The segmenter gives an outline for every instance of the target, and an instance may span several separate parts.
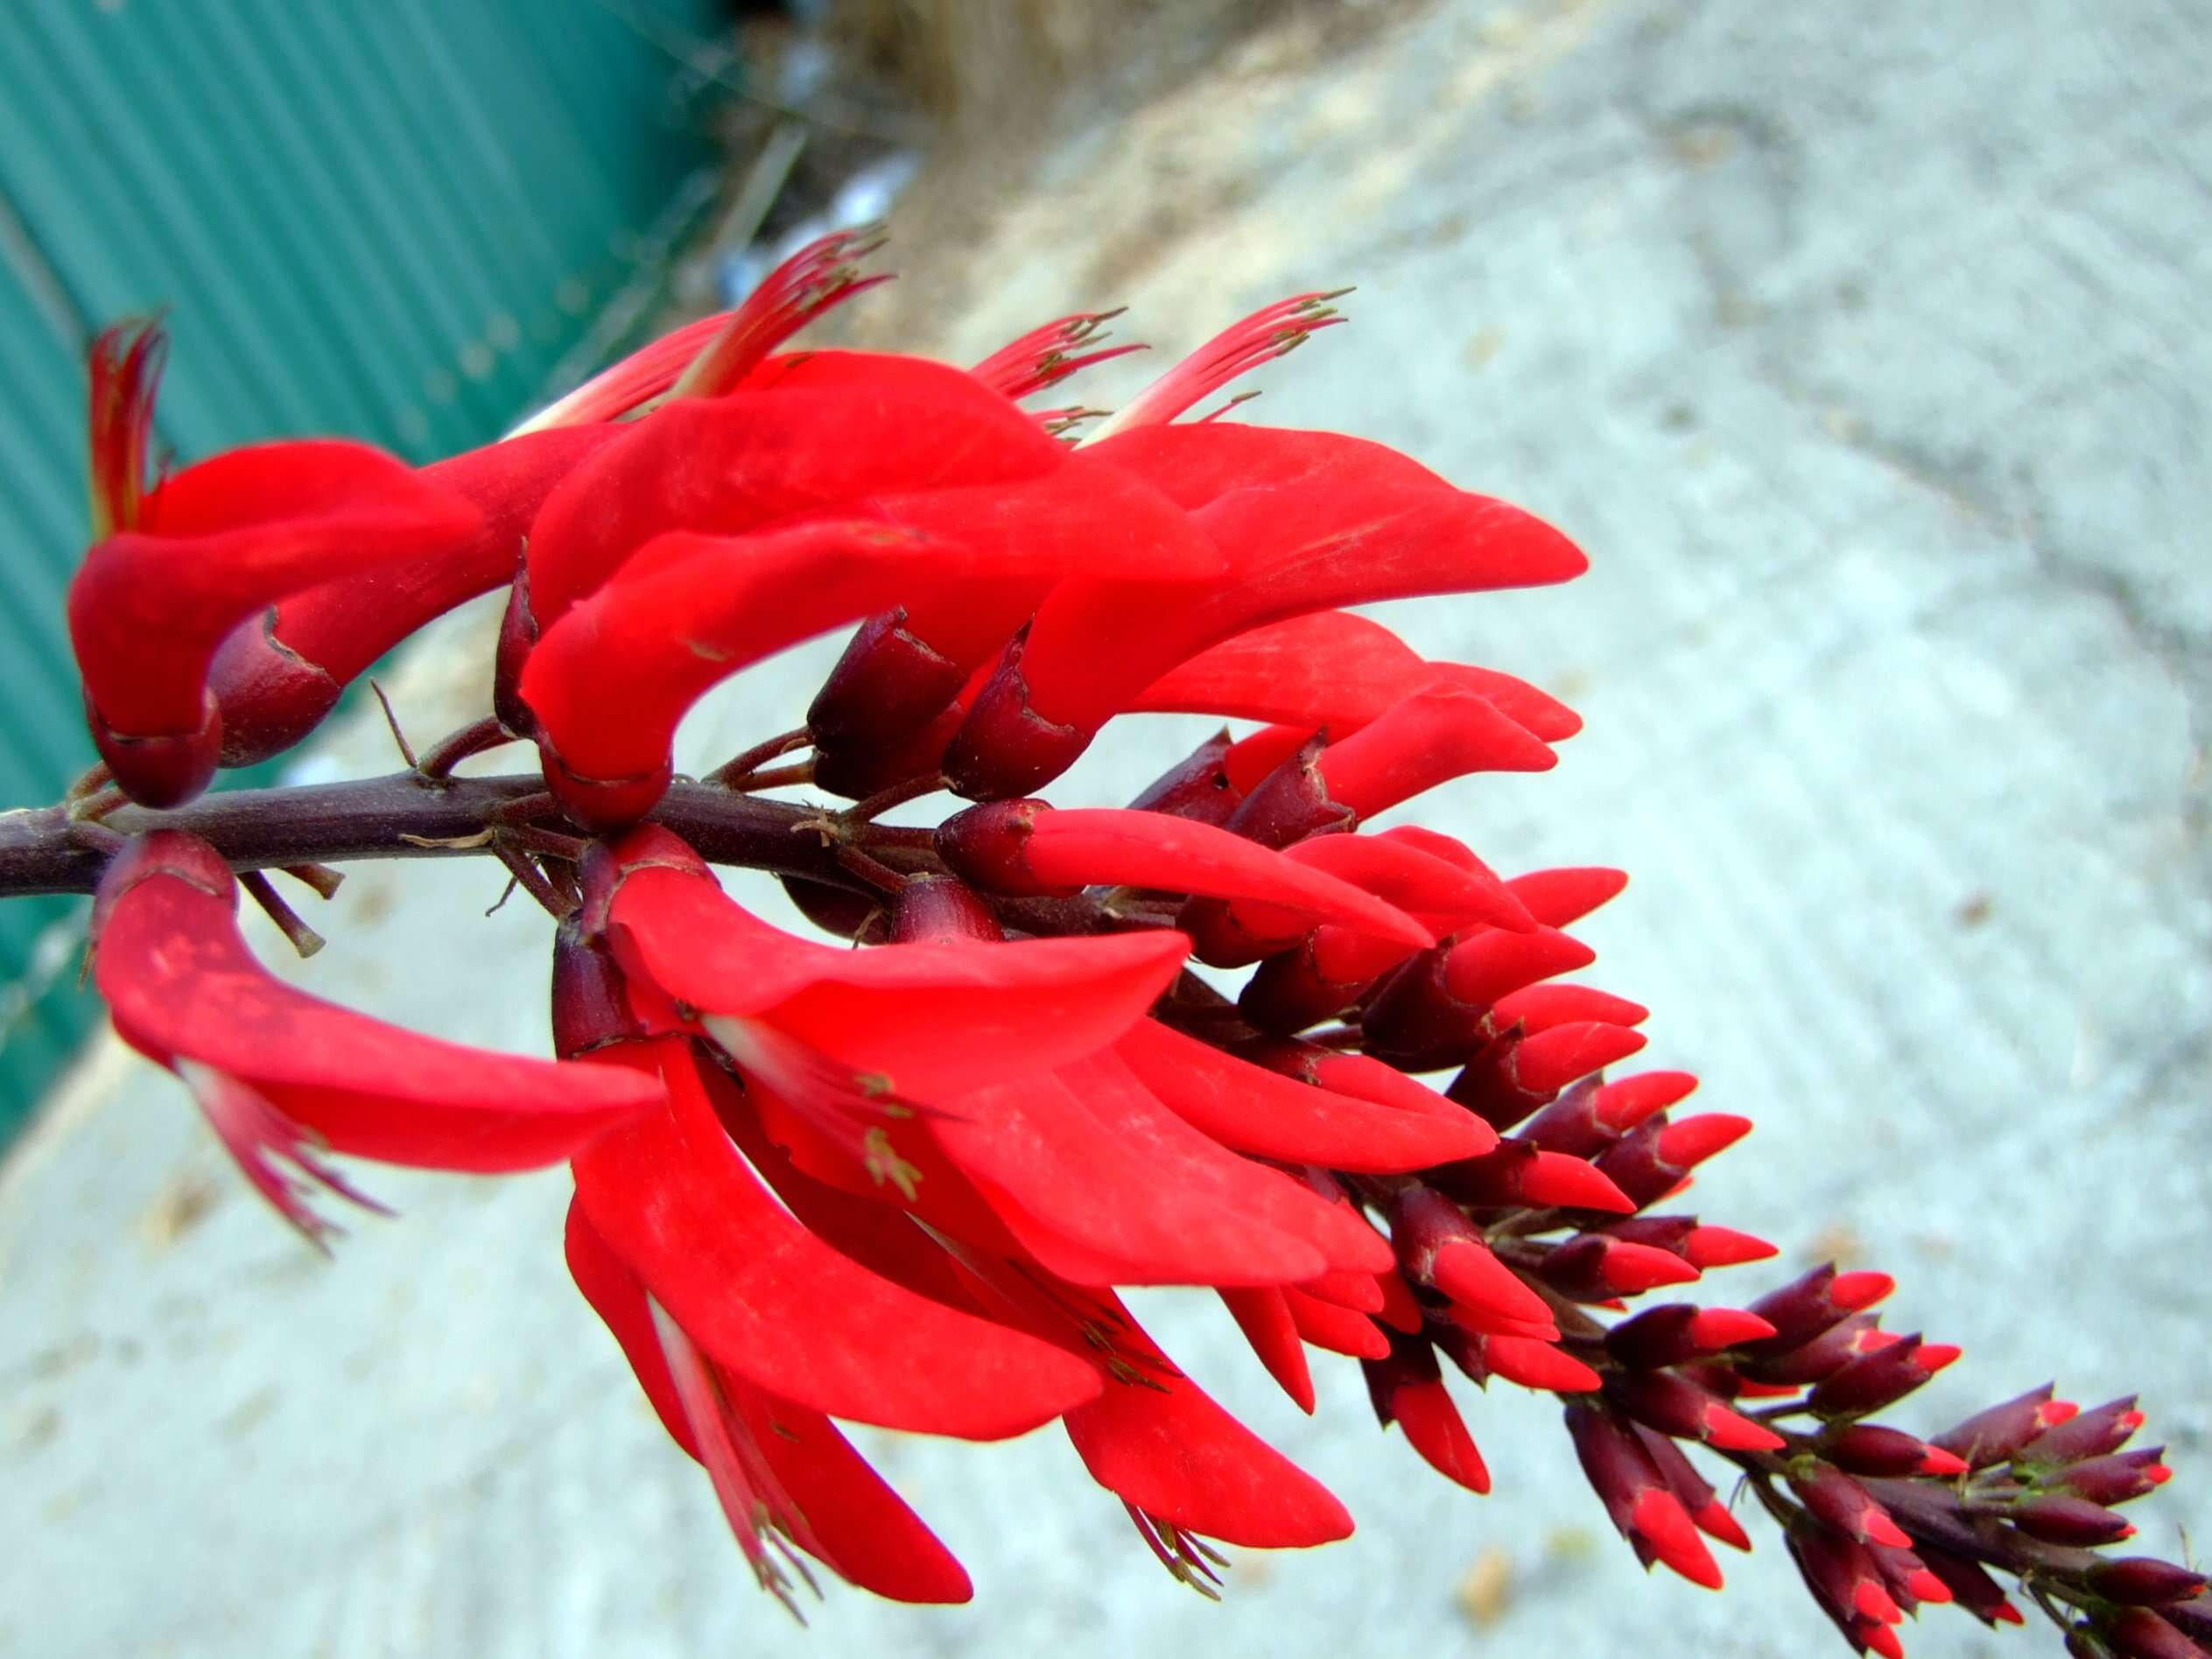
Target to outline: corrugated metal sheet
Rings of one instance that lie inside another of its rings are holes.
[[[184,460],[242,441],[302,432],[347,432],[421,460],[484,440],[537,397],[594,319],[664,243],[671,214],[697,201],[710,155],[693,51],[727,21],[715,0],[23,0],[0,22],[0,804],[48,802],[90,761],[60,622],[62,592],[84,538],[81,355],[88,334],[119,316],[166,306],[174,340],[158,417],[162,439]],[[0,903],[0,1141],[93,1015],[74,981],[66,903]]]

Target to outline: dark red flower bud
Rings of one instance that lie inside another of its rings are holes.
[[[1626,1241],[1605,1233],[1584,1233],[1548,1251],[1539,1269],[1546,1282],[1564,1295],[1581,1302],[1606,1302],[1618,1296],[1639,1294],[1662,1285],[1692,1282],[1699,1276],[1697,1269],[1672,1251]]]
[[[1875,1559],[1864,1545],[1817,1521],[1808,1517],[1793,1522],[1785,1533],[1787,1544],[1815,1599],[1857,1649],[1871,1648],[1889,1656],[1901,1654],[1901,1647],[1886,1627],[1901,1622],[1903,1613],[1888,1590]]]
[[[2015,1452],[2013,1461],[2030,1466],[2057,1466],[2102,1457],[2118,1450],[2145,1422],[2144,1413],[2136,1409],[2136,1396],[2130,1395],[2082,1411],[2047,1428]]]
[[[2103,1633],[2113,1651],[2130,1659],[2202,1659],[2207,1648],[2185,1634],[2166,1617],[2147,1608],[2136,1607],[2121,1613],[2103,1627]]]
[[[1749,1551],[1752,1542],[1731,1513],[1674,1440],[1638,1424],[1629,1427],[1671,1490],[1700,1531],[1739,1550]]]
[[[1724,1351],[1771,1332],[1773,1327],[1758,1316],[1731,1309],[1702,1309],[1684,1303],[1653,1307],[1612,1328],[1605,1338],[1607,1351],[1624,1364],[1642,1369],[1672,1366],[1699,1356]]]
[[[2205,1593],[2208,1581],[2201,1572],[2152,1557],[2100,1558],[2087,1569],[2084,1578],[2089,1588],[2101,1596],[2126,1604],[2153,1606],[2189,1600]]]
[[[1780,1436],[1734,1411],[1722,1399],[1672,1371],[1637,1371],[1610,1372],[1605,1378],[1605,1397],[1630,1416],[1666,1435],[1703,1442],[1724,1451],[1775,1451],[1786,1445]]]
[[[1568,1405],[1564,1418],[1585,1476],[1618,1529],[1646,1562],[1657,1559],[1692,1583],[1717,1589],[1723,1580],[1689,1512],[1633,1428],[1598,1405],[1576,1403]]]
[[[1751,1121],[1733,1114],[1703,1114],[1671,1122],[1653,1117],[1600,1156],[1598,1165],[1641,1207],[1659,1200],[1677,1189],[1693,1168],[1750,1133]],[[1755,1305],[1753,1311],[1773,1320],[1763,1306]]]
[[[1264,776],[1251,784],[1225,826],[1266,847],[1281,847],[1317,834],[1352,830],[1357,826],[1356,816],[1346,807],[1332,800],[1317,764],[1325,737],[1317,733]]]
[[[2049,1488],[2067,1490],[2100,1505],[2113,1506],[2143,1496],[2171,1479],[2172,1471],[2161,1462],[2163,1447],[2118,1452],[2065,1466],[2045,1477],[2040,1484]]]
[[[1838,1274],[1833,1263],[1826,1263],[1750,1304],[1750,1310],[1774,1325],[1776,1335],[1764,1342],[1750,1346],[1746,1352],[1754,1358],[1773,1357],[1803,1346],[1851,1314],[1869,1307],[1889,1294],[1894,1283],[1886,1275],[1864,1271]]]
[[[1427,1339],[1391,1333],[1385,1355],[1361,1361],[1377,1420],[1384,1426],[1397,1423],[1417,1453],[1442,1474],[1480,1495],[1491,1490],[1490,1474],[1443,1384],[1434,1351]]]
[[[1500,1130],[1513,1127],[1552,1100],[1569,1084],[1641,1050],[1647,1041],[1641,1033],[1625,1026],[1600,1021],[1578,1021],[1527,1035],[1517,1027],[1497,1037],[1468,1063],[1446,1093]],[[1487,1030],[1499,1024],[1507,1003],[1495,1006],[1484,1022]]]
[[[1022,668],[1027,637],[1025,629],[1009,639],[996,670],[987,678],[944,755],[944,772],[953,792],[980,801],[1002,800],[1039,787],[1059,777],[1086,749],[1093,733],[1041,715],[1032,706]]]
[[[1857,1480],[1835,1466],[1812,1459],[1793,1463],[1789,1479],[1792,1488],[1811,1513],[1857,1542],[1901,1550],[1913,1549],[1913,1540]]]
[[[1555,1151],[1586,1157],[1600,1153],[1655,1114],[1675,1104],[1696,1088],[1696,1079],[1686,1072],[1654,1072],[1611,1081],[1591,1078],[1576,1084],[1529,1120],[1519,1131],[1519,1137]]]
[[[1924,1384],[1932,1376],[1957,1358],[1961,1350],[1949,1345],[1925,1344],[1917,1336],[1904,1338],[1888,1346],[1852,1360],[1816,1383],[1808,1396],[1808,1403],[1815,1413],[1829,1416],[1852,1416],[1888,1406]]]
[[[1481,1232],[1449,1199],[1416,1183],[1396,1194],[1392,1213],[1392,1242],[1400,1265],[1411,1280],[1434,1288],[1469,1309],[1534,1325],[1550,1326],[1550,1311],[1541,1297],[1492,1253]]]
[[[1874,1313],[1852,1314],[1801,1346],[1772,1357],[1748,1354],[1738,1361],[1746,1376],[1764,1384],[1783,1385],[1790,1388],[1820,1381],[1857,1358],[1892,1347],[1901,1339],[1899,1334],[1879,1329]]]
[[[2037,1493],[2020,1497],[2003,1511],[2006,1518],[2032,1536],[2051,1543],[2088,1548],[2110,1543],[2132,1536],[2136,1529],[2124,1515],[2068,1493]]]
[[[1002,941],[1005,933],[987,903],[964,882],[953,877],[923,875],[907,880],[894,900],[888,934],[889,942],[905,943],[952,940]]]
[[[2054,1385],[2048,1383],[1972,1415],[1951,1429],[1931,1438],[1931,1444],[1965,1459],[1974,1468],[2006,1463],[2025,1445],[2050,1428],[2072,1418],[2079,1409],[2071,1402],[2054,1399]]]
[[[1582,1158],[1542,1150],[1521,1142],[1506,1142],[1479,1157],[1464,1160],[1433,1171],[1430,1182],[1460,1202],[1480,1207],[1553,1206],[1626,1214],[1633,1206],[1604,1175]],[[1482,1119],[1464,1114],[1465,1121],[1481,1124]],[[1484,1123],[1484,1134],[1495,1135]]]
[[[1242,800],[1242,791],[1234,789],[1221,763],[1232,742],[1225,728],[1200,743],[1191,754],[1146,788],[1130,805],[1136,810],[1156,812],[1216,825],[1225,824]]]
[[[1926,1475],[1944,1478],[1965,1473],[1969,1466],[1963,1459],[1900,1431],[1868,1423],[1836,1424],[1822,1435],[1819,1447],[1823,1455],[1855,1474],[1878,1476]]]
[[[1921,1543],[1914,1547],[1925,1567],[1950,1592],[1952,1600],[1992,1629],[2000,1623],[2016,1625],[2024,1623],[2023,1616],[2008,1600],[2003,1589],[1979,1564]]]

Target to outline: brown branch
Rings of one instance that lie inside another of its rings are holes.
[[[163,826],[187,831],[206,840],[240,871],[375,859],[492,854],[487,830],[514,822],[511,809],[544,791],[536,773],[430,781],[409,771],[367,780],[213,793],[180,808],[159,812],[127,805],[109,815],[102,827],[125,836]],[[736,794],[711,785],[678,782],[650,818],[679,835],[710,861],[811,878],[848,890],[868,891],[817,835],[793,833],[802,820],[820,816],[818,808]],[[0,896],[91,892],[114,848],[105,837],[86,838],[61,806],[0,813]],[[937,867],[933,856],[907,836],[886,834],[880,847],[872,826],[857,826],[853,842],[902,874]],[[555,812],[524,816],[520,823],[566,836],[574,829]]]

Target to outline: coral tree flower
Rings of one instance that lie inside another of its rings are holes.
[[[221,453],[145,488],[142,474],[160,356],[149,334],[117,329],[95,345],[92,436],[97,538],[68,592],[69,624],[94,739],[119,785],[143,805],[172,806],[198,794],[213,775],[221,746],[221,718],[207,685],[211,658],[232,629],[270,603],[341,576],[382,569],[452,550],[479,532],[481,514],[465,497],[366,445],[328,439],[256,445]]]
[[[1995,1575],[2014,1573],[2083,1654],[2212,1653],[2204,1578],[2181,1564],[2099,1554],[2135,1530],[2118,1509],[2170,1477],[2131,1396],[2083,1411],[2042,1388],[1928,1437],[1873,1421],[1957,1359],[1956,1347],[1880,1328],[1886,1275],[1820,1267],[1738,1307],[1633,1300],[1777,1252],[1677,1203],[1750,1121],[1690,1109],[1688,1072],[1612,1071],[1645,1046],[1643,1005],[1575,980],[1596,955],[1572,931],[1627,878],[1583,864],[1501,875],[1455,836],[1377,819],[1454,778],[1548,769],[1580,721],[1546,692],[1496,669],[1425,660],[1357,604],[1566,580],[1584,562],[1560,531],[1373,442],[1181,417],[1234,378],[1343,320],[1324,292],[1263,307],[1168,371],[1078,446],[1085,410],[1019,405],[1106,357],[1103,312],[1059,317],[965,370],[899,355],[777,351],[795,327],[866,287],[867,231],[802,249],[741,306],[650,345],[501,443],[418,472],[345,444],[265,446],[142,487],[156,341],[118,335],[95,358],[95,547],[71,595],[88,707],[116,777],[143,802],[182,800],[215,764],[291,742],[376,650],[465,594],[511,583],[490,689],[498,728],[537,743],[542,775],[490,789],[480,841],[554,915],[554,1064],[485,1054],[398,1031],[275,982],[243,949],[224,856],[173,828],[131,840],[62,813],[74,851],[116,847],[95,905],[98,977],[124,1038],[185,1079],[253,1184],[313,1238],[312,1183],[364,1203],[324,1153],[485,1172],[571,1162],[566,1262],[674,1442],[700,1465],[759,1583],[790,1605],[813,1564],[888,1598],[961,1601],[972,1585],[945,1546],[842,1436],[838,1421],[989,1441],[1053,1423],[1171,1575],[1212,1596],[1231,1546],[1309,1547],[1350,1533],[1344,1507],[1189,1378],[1120,1298],[1129,1286],[1203,1287],[1295,1405],[1317,1409],[1317,1353],[1358,1361],[1377,1421],[1445,1480],[1479,1495],[1493,1480],[1448,1370],[1553,1395],[1588,1487],[1640,1561],[1717,1589],[1713,1545],[1751,1543],[1712,1475],[1755,1491],[1818,1606],[1854,1648],[1899,1659],[1905,1619],[1952,1603],[1988,1626],[2022,1619]],[[671,746],[705,691],[801,639],[858,623],[805,721],[676,790]],[[1158,711],[1232,720],[1122,808],[1039,798],[1107,723]],[[789,934],[727,894],[700,851],[773,872],[837,945]],[[948,786],[975,802],[927,831],[882,819]],[[800,780],[859,803],[843,812],[763,798]]]
[[[155,831],[136,840],[110,865],[95,899],[92,931],[97,982],[121,1037],[185,1081],[229,1151],[257,1190],[309,1238],[319,1240],[329,1226],[305,1204],[306,1187],[278,1165],[288,1161],[300,1176],[360,1203],[362,1196],[320,1158],[326,1150],[410,1166],[488,1174],[557,1163],[659,1102],[662,1090],[652,1078],[476,1050],[422,1036],[330,1004],[275,979],[250,955],[235,926],[236,888],[228,866],[207,844],[179,831]]]

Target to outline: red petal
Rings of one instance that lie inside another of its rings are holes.
[[[912,360],[866,358],[843,375],[814,362],[771,391],[747,390],[709,399],[678,398],[637,422],[570,474],[547,499],[533,527],[528,553],[530,603],[540,627],[550,627],[573,604],[604,583],[632,552],[663,532],[679,530],[729,535],[793,514],[822,512],[873,493],[1009,482],[1046,473],[1061,463],[1064,451],[1016,408],[956,369]]]
[[[1539,922],[1548,927],[1564,928],[1616,896],[1627,884],[1626,873],[1604,868],[1570,868],[1534,872],[1514,878],[1506,883]]]
[[[1491,930],[1461,940],[1450,951],[1445,961],[1445,987],[1454,999],[1474,1008],[1485,1008],[1526,985],[1591,964],[1597,958],[1589,947],[1548,925],[1526,935]]]
[[[1175,976],[1188,946],[1182,935],[1166,931],[996,943],[952,941],[890,945],[857,953],[796,938],[758,921],[723,895],[711,877],[648,867],[628,872],[610,905],[614,942],[626,970],[661,987],[670,995],[713,1015],[763,1022],[860,1073],[888,1080],[890,1091],[912,1102],[955,1104],[965,1091],[982,1083],[1050,1069],[1110,1044],[1138,1019]]]
[[[581,457],[618,435],[616,427],[586,426],[551,431],[485,446],[424,468],[423,479],[450,489],[484,514],[477,531],[450,550],[341,580],[324,582],[281,599],[256,626],[249,622],[230,632],[213,658],[207,680],[221,709],[223,764],[243,766],[273,756],[299,742],[331,711],[345,685],[429,620],[469,598],[514,580],[525,532],[544,496]]]
[[[1437,1472],[1479,1495],[1491,1491],[1491,1478],[1478,1448],[1441,1379],[1422,1381],[1401,1381],[1391,1391],[1390,1404],[1393,1416],[1416,1452]]]
[[[1311,1416],[1317,1404],[1307,1357],[1284,1292],[1277,1287],[1223,1288],[1218,1292],[1263,1367],[1305,1414]]]
[[[1296,1287],[1284,1287],[1283,1293],[1289,1311],[1303,1340],[1325,1350],[1362,1359],[1374,1360],[1387,1357],[1391,1351],[1388,1339],[1370,1318],[1310,1295]]]
[[[1325,1255],[1305,1236],[1315,1231],[1310,1211],[1323,1208],[1273,1172],[1230,1156],[1183,1125],[1127,1076],[1094,1065],[968,1091],[954,1108],[927,1119],[928,1132],[960,1169],[980,1184],[1006,1223],[1036,1253],[1050,1255],[1037,1230],[1058,1234],[1122,1264],[1119,1282],[1275,1285],[1310,1277],[1326,1266]]]
[[[1386,835],[1322,835],[1286,848],[1284,855],[1364,887],[1401,910],[1451,917],[1450,930],[1478,922],[1518,931],[1532,931],[1535,923],[1501,882],[1478,863],[1471,868],[1451,862],[1407,840]]]
[[[236,932],[234,892],[215,896],[193,881],[141,866],[134,878],[124,869],[100,923],[95,965],[98,984],[123,1040],[166,1065],[186,1059],[245,1082],[292,1121],[312,1130],[333,1150],[400,1164],[486,1173],[537,1167],[572,1156],[612,1128],[653,1108],[662,1092],[651,1079],[600,1067],[481,1051],[407,1031],[315,998],[269,975]]]
[[[1557,531],[1506,503],[1438,486],[1367,479],[1338,483],[1235,490],[1194,515],[1197,524],[1229,559],[1230,578],[1205,590],[1108,580],[1072,580],[1054,591],[1039,609],[1022,664],[1032,705],[1043,718],[1091,729],[1135,702],[1162,674],[1213,644],[1267,623],[1348,603],[1556,581],[1581,573],[1586,561]]]
[[[1093,883],[1122,884],[1223,898],[1258,900],[1422,950],[1435,940],[1401,909],[1308,861],[1291,859],[1226,831],[1195,820],[1148,812],[1092,807],[1038,812],[1022,849],[1030,871],[1048,885],[1073,888]]]
[[[1526,1388],[1561,1393],[1591,1391],[1600,1388],[1603,1381],[1595,1370],[1549,1342],[1516,1337],[1492,1334],[1481,1338],[1484,1363],[1496,1374]]]
[[[575,1161],[579,1197],[595,1229],[715,1363],[783,1397],[840,1417],[983,1440],[1026,1431],[1094,1392],[1095,1374],[1035,1339],[945,1307],[870,1273],[803,1229],[749,1172],[716,1118],[683,1039],[662,1038],[639,1047],[660,1057],[671,1107],[607,1138]]]
[[[1462,1112],[1455,1118],[1378,1105],[1295,1081],[1251,1065],[1149,1019],[1134,1025],[1115,1048],[1154,1094],[1186,1121],[1232,1149],[1280,1160],[1359,1172],[1405,1173],[1478,1154],[1494,1142],[1471,1114]]]
[[[578,1289],[614,1336],[665,1431],[682,1450],[696,1461],[702,1461],[699,1447],[651,1320],[644,1288],[593,1228],[580,1203],[572,1198],[567,1211],[564,1241],[566,1263]]]
[[[139,530],[114,534],[93,548],[70,587],[68,622],[90,699],[110,728],[127,736],[190,733],[201,724],[205,681],[213,652],[228,633],[263,606],[340,575],[379,568],[460,545],[477,530],[476,510],[395,458],[362,444],[320,439],[256,446],[225,452],[177,474],[155,492]]]
[[[807,1524],[806,1549],[852,1583],[896,1601],[926,1604],[962,1603],[973,1599],[973,1586],[966,1572],[944,1545],[841,1434],[827,1417],[725,1376],[725,1394],[751,1433],[762,1456]]]
[[[1331,798],[1365,819],[1453,778],[1480,770],[1545,770],[1556,764],[1556,756],[1542,742],[1480,696],[1449,687],[1415,693],[1345,741],[1324,748],[1316,763]]]

